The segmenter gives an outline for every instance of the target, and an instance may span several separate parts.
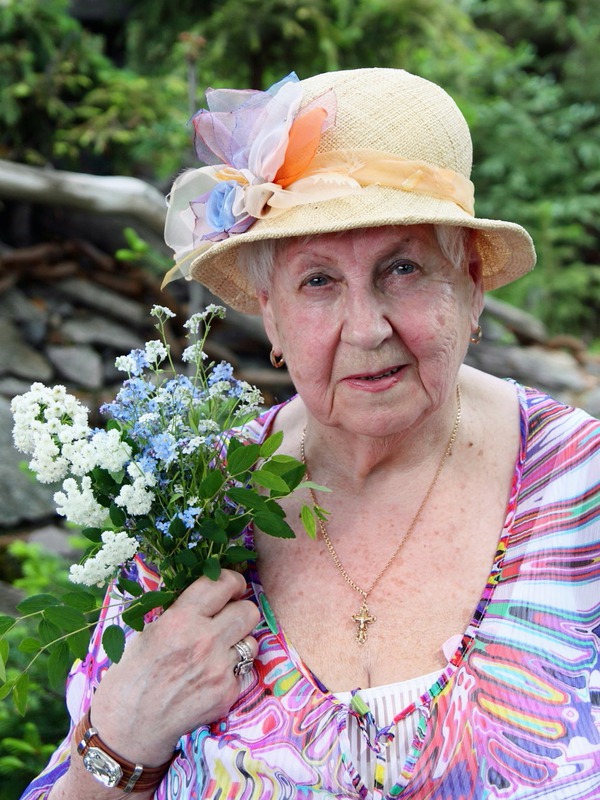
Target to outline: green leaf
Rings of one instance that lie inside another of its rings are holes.
[[[124,479],[125,475],[125,471],[122,469],[114,473],[113,470],[109,473],[111,477],[115,482],[116,484],[121,485]]]
[[[244,447],[244,443],[239,439],[233,436],[229,440],[227,448],[227,459],[237,450]]]
[[[233,515],[229,516],[227,526],[227,535],[231,538],[236,538],[247,527],[251,520],[247,514],[238,515]]]
[[[243,508],[253,510],[265,510],[267,499],[258,495],[256,491],[249,489],[235,487],[227,490],[227,496],[235,503]]]
[[[121,592],[126,593],[134,597],[138,597],[142,595],[144,590],[137,582],[121,576],[119,577],[117,585]]]
[[[211,499],[220,491],[225,481],[224,475],[218,469],[211,469],[200,483],[198,490],[199,498],[206,499]]]
[[[168,591],[160,590],[152,591],[144,593],[138,602],[143,610],[147,612],[153,609],[163,607],[163,604],[168,601],[172,601],[173,597],[173,593]]]
[[[17,711],[23,716],[25,713],[27,706],[27,702],[29,686],[29,675],[26,673],[22,673],[16,680],[13,687],[13,698]]]
[[[109,515],[112,522],[116,527],[120,528],[124,526],[127,518],[124,510],[119,506],[114,503],[112,503],[109,508]]]
[[[203,538],[218,544],[225,544],[227,541],[227,535],[224,529],[212,520],[205,520],[199,526],[198,531]]]
[[[261,469],[278,475],[284,479],[289,488],[289,491],[293,491],[300,483],[305,474],[306,470],[305,466],[296,459],[286,456],[274,456],[271,460],[264,464]]]
[[[41,648],[41,642],[34,637],[28,636],[22,639],[18,646],[19,651],[25,654],[33,654],[38,652]]]
[[[297,488],[304,477],[306,470],[304,465],[298,462],[297,465],[292,467],[283,473],[281,476],[284,480],[289,488],[290,492]]]
[[[81,532],[84,537],[91,541],[95,543],[100,543],[101,541],[102,529],[98,528],[88,527],[90,528],[84,528]]]
[[[257,462],[260,457],[260,446],[256,444],[250,444],[236,450],[232,453],[228,454],[228,459],[227,464],[229,472],[233,475],[238,475],[247,471]]]
[[[288,494],[290,490],[285,480],[281,477],[267,470],[260,469],[253,472],[251,478],[252,483],[267,489],[275,491],[282,494]]]
[[[56,691],[62,692],[64,690],[67,674],[71,665],[72,660],[69,648],[65,641],[61,641],[51,648],[48,663],[48,677],[51,687]]]
[[[3,684],[6,680],[6,665],[8,661],[8,657],[10,649],[9,642],[5,640],[0,640],[0,680]]]
[[[73,632],[82,628],[86,628],[87,624],[85,618],[81,612],[73,608],[66,606],[49,607],[44,612],[44,616],[48,621],[53,623],[59,627],[62,631],[69,632]]]
[[[281,454],[273,456],[271,460],[270,458],[269,464],[277,464],[282,466],[280,467],[287,467],[288,469],[302,463],[297,459],[292,456]]]
[[[240,545],[231,545],[226,551],[225,555],[231,563],[241,563],[250,560],[256,560],[256,552],[253,550]]]
[[[286,521],[276,514],[266,512],[257,514],[254,519],[255,525],[267,534],[279,538],[295,538],[294,532]]]
[[[14,625],[16,620],[12,617],[8,615],[0,615],[0,636],[6,632]]]
[[[9,681],[0,687],[0,701],[4,699],[10,695],[14,689],[14,685],[13,681]]]
[[[55,596],[48,594],[38,594],[25,599],[17,605],[17,609],[20,613],[25,615],[32,614],[44,611],[49,607],[59,605],[59,600]]]
[[[221,529],[225,530],[227,527],[229,519],[229,515],[224,512],[221,509],[217,508],[214,513],[214,518],[213,516],[215,522]]]
[[[122,429],[120,422],[115,419],[111,418],[106,424],[106,430],[109,431],[114,429],[115,430],[121,431]]]
[[[206,560],[203,567],[203,574],[207,577],[214,581],[215,581],[219,578],[221,571],[221,566],[219,560],[216,556],[212,556]]]
[[[137,604],[127,609],[122,616],[124,623],[137,631],[142,631],[144,628],[144,619],[146,611]]]
[[[96,490],[105,495],[115,494],[119,488],[118,484],[113,479],[109,471],[97,467],[92,470],[90,474],[93,486]]]
[[[282,519],[286,516],[285,512],[279,503],[273,498],[269,498],[265,504],[265,510],[270,513],[274,514]]]
[[[169,534],[176,539],[182,538],[186,535],[187,529],[183,521],[180,517],[176,516],[171,521],[169,525]]]
[[[174,562],[182,566],[193,567],[196,565],[198,559],[192,550],[185,548],[175,554],[174,558]]]
[[[317,536],[317,532],[315,515],[311,507],[303,504],[300,514],[302,524],[307,534],[311,539],[316,540]]]
[[[266,459],[273,455],[277,449],[281,446],[283,439],[283,431],[278,431],[278,432],[270,436],[264,441],[260,447],[260,456]]]
[[[316,491],[325,492],[331,492],[332,490],[325,486],[315,483],[312,481],[303,481],[298,485],[297,489],[311,489]]]
[[[67,637],[66,642],[73,657],[83,661],[87,657],[90,637],[89,630],[82,630],[71,634]]]
[[[97,601],[95,596],[91,593],[84,590],[78,590],[65,593],[61,598],[63,603],[68,606],[79,610],[85,613],[93,611],[97,608]]]
[[[49,644],[59,638],[63,634],[60,628],[42,617],[38,625],[38,635],[43,646],[44,645]]]
[[[125,635],[123,630],[118,626],[113,624],[107,627],[104,632],[102,638],[102,645],[109,659],[115,663],[119,662],[124,651],[125,645]]]

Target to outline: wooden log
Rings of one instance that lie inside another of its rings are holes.
[[[149,184],[136,178],[121,176],[102,176],[34,167],[0,159],[0,197],[16,199],[36,203],[70,206],[102,213],[132,215],[162,235],[166,213],[166,202],[162,193]]]

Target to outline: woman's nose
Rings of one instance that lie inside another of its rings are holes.
[[[350,345],[364,349],[375,349],[392,334],[392,327],[388,319],[386,304],[373,292],[349,293],[346,298],[342,331],[342,341]]]

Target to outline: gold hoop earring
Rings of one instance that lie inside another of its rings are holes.
[[[270,354],[270,361],[273,367],[277,369],[282,368],[285,364],[285,360],[283,355],[276,355],[274,349],[271,349]]]
[[[482,338],[482,328],[479,324],[476,329],[472,333],[469,340],[471,344],[479,344]]]

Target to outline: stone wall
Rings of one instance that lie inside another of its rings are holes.
[[[12,448],[10,399],[27,390],[33,381],[64,384],[93,411],[115,395],[124,376],[114,366],[115,358],[157,336],[149,311],[154,302],[171,307],[179,315],[169,329],[169,338],[176,357],[187,343],[181,325],[195,306],[216,300],[211,295],[200,298],[187,296],[191,285],[184,281],[171,285],[170,291],[161,291],[159,278],[135,265],[120,264],[87,241],[65,241],[4,252],[0,259],[0,533],[10,534],[57,522],[52,497],[56,487],[41,486],[18,468],[23,457]],[[510,377],[546,390],[561,400],[584,407],[595,416],[600,416],[600,365],[577,340],[567,337],[549,339],[539,321],[489,297],[482,320],[485,335],[480,345],[470,347],[467,362],[500,377]],[[269,347],[260,320],[229,311],[226,319],[214,328],[208,344],[209,355],[216,360],[226,359],[234,365],[237,376],[260,387],[268,404],[287,397],[293,392],[286,370],[272,370],[268,360]]]

